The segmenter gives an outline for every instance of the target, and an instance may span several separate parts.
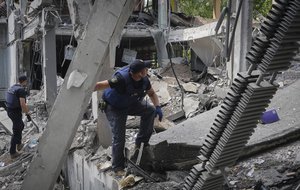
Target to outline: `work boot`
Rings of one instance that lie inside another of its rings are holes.
[[[10,155],[11,159],[14,159],[20,156],[22,154],[17,152],[15,153]]]
[[[22,142],[21,144],[17,144],[16,147],[17,151],[21,151],[24,146],[24,144]]]

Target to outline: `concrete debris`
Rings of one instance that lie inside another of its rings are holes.
[[[170,120],[164,119],[160,122],[159,123],[158,119],[155,119],[154,124],[154,128],[156,132],[160,132],[168,129],[173,127],[174,125],[174,123],[169,121]]]
[[[32,149],[33,148],[37,146],[38,144],[37,139],[31,139],[28,145],[28,147]]]
[[[88,75],[85,73],[80,72],[77,70],[75,70],[71,72],[67,85],[67,89],[70,89],[72,87],[77,87],[77,88],[81,86],[86,79]]]
[[[155,121],[155,132],[158,134],[151,138],[150,147],[146,147],[142,155],[140,166],[145,172],[152,171],[150,176],[161,182],[150,183],[146,183],[147,180],[138,176],[130,175],[118,182],[119,188],[138,189],[152,189],[164,187],[174,187],[178,188],[187,174],[186,170],[190,169],[194,164],[198,163],[197,157],[204,137],[198,134],[207,134],[212,120],[216,114],[218,109],[212,109],[218,105],[226,95],[227,91],[226,83],[219,74],[221,69],[208,68],[208,72],[215,78],[219,78],[217,82],[215,79],[207,79],[205,83],[199,82],[191,82],[185,83],[180,79],[189,78],[188,65],[176,64],[175,67],[181,71],[177,73],[182,86],[185,90],[184,97],[184,112],[181,108],[181,92],[178,86],[176,79],[170,71],[160,74],[164,77],[161,79],[155,77],[152,85],[159,95],[163,105],[164,117],[162,122]],[[97,144],[96,129],[96,124],[88,117],[82,120],[75,137],[69,155],[74,157],[74,163],[80,163],[87,162],[81,167],[91,167],[84,170],[90,170],[94,172],[93,165],[97,171],[96,176],[102,176],[111,172],[111,147],[105,148]],[[229,179],[230,185],[239,189],[243,189],[239,187],[249,187],[250,182],[243,185],[240,183],[242,178],[237,176],[244,176],[249,178],[258,184],[257,180],[262,176],[274,174],[268,179],[266,177],[260,186],[271,186],[275,182],[282,185],[284,180],[298,179],[300,177],[297,172],[299,167],[300,160],[300,156],[297,154],[298,150],[292,150],[285,153],[285,157],[279,156],[274,156],[271,158],[290,160],[293,166],[286,164],[286,167],[278,167],[262,171],[266,164],[271,161],[266,158],[260,158],[250,161],[250,164],[239,165],[231,171]],[[39,135],[35,130],[33,124],[28,122],[24,130],[24,141],[26,145],[24,149],[24,156],[29,155],[24,159],[23,157],[13,163],[3,162],[3,157],[7,154],[10,138],[6,133],[0,133],[0,172],[5,177],[0,177],[0,188],[5,189],[12,186],[16,189],[20,189],[22,178],[38,144]],[[30,108],[33,113],[33,117],[40,129],[44,129],[45,124],[49,115],[45,104],[43,100],[44,95],[43,90],[37,91],[32,90],[29,99]],[[135,143],[135,139],[138,132],[140,117],[129,117],[126,126],[126,146],[132,152]],[[203,121],[193,117],[200,113],[211,109],[212,112],[203,113]],[[286,81],[279,81],[283,84],[282,88],[291,85]],[[294,109],[290,109],[288,113],[299,111],[294,105]],[[293,119],[290,122],[292,125],[299,120]],[[273,176],[276,175],[285,176],[280,179]],[[58,81],[58,86],[63,83],[63,79]],[[167,171],[165,175],[160,174],[161,171]],[[199,123],[201,123],[206,128],[199,127]],[[74,156],[74,152],[83,157]],[[278,110],[285,105],[279,105]],[[175,121],[180,122],[176,127]],[[15,170],[16,166],[22,170]],[[136,183],[143,180],[143,183]],[[164,133],[159,133],[162,131],[167,131]],[[296,171],[291,169],[296,167]],[[181,115],[178,119],[177,114]]]
[[[179,111],[173,114],[168,116],[167,119],[171,121],[174,121],[183,117],[184,115],[185,117],[185,113],[182,109],[181,111]]]
[[[168,91],[168,84],[166,82],[162,81],[153,81],[152,85],[155,90],[157,94],[161,104],[163,105],[167,104],[170,100],[171,99],[170,95]]]
[[[226,87],[221,87],[217,85],[214,90],[214,92],[216,95],[218,97],[222,99],[224,99],[226,96],[230,88]]]
[[[185,97],[184,100],[184,105],[183,110],[184,108],[186,118],[188,118],[194,116],[196,114],[199,107],[199,101],[193,97]]]
[[[198,85],[195,83],[190,82],[188,83],[183,83],[182,86],[185,92],[197,93],[198,91],[198,89],[200,85]]]
[[[205,84],[201,84],[199,88],[198,89],[198,93],[201,97],[201,95],[206,93],[207,89],[207,86]]]
[[[181,170],[177,171],[176,170],[174,171],[168,171],[166,172],[166,176],[168,181],[173,181],[178,183],[182,183],[187,175],[187,172],[185,171],[179,171]]]
[[[207,67],[207,73],[208,73],[214,76],[214,77],[219,75],[222,74],[222,69],[221,69],[217,67]]]
[[[133,175],[129,175],[123,179],[121,179],[121,182],[120,180],[119,185],[120,189],[123,189],[124,188],[133,186],[136,182],[134,177]]]
[[[182,64],[186,63],[187,60],[185,58],[181,57],[175,57],[171,59],[174,64]]]
[[[111,162],[109,161],[105,161],[107,162],[101,163],[96,164],[97,168],[99,172],[104,172],[110,169],[111,169]]]
[[[12,122],[8,116],[6,111],[2,109],[1,111],[0,109],[0,127],[4,129],[9,135],[12,135]]]

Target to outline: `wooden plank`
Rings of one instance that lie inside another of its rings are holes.
[[[67,157],[68,151],[71,145],[76,132],[92,94],[96,81],[97,76],[102,72],[103,65],[109,50],[109,46],[112,36],[116,36],[120,35],[121,31],[133,9],[133,1],[129,0],[96,0],[92,11],[82,40],[79,44],[75,53],[74,58],[70,66],[61,90],[55,102],[46,125],[46,129],[39,141],[38,149],[25,177],[22,187],[23,190],[41,189],[48,190],[52,190],[56,180]],[[71,81],[70,73],[77,71],[83,75],[87,75],[82,84],[77,87],[73,87],[67,88],[69,82],[80,82],[77,80]]]

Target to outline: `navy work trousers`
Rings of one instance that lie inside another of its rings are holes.
[[[139,146],[142,142],[144,143],[148,143],[151,136],[153,132],[153,127],[155,115],[155,107],[149,104],[145,101],[141,101],[136,103],[125,109],[120,110],[110,105],[108,105],[105,111],[108,120],[111,128],[112,134],[112,169],[115,171],[121,170],[125,168],[125,162],[124,151],[125,145],[126,123],[127,117],[128,115],[133,116],[141,116],[140,128],[135,141],[135,144]]]
[[[13,126],[13,134],[11,139],[10,154],[12,154],[16,153],[16,146],[17,144],[21,144],[22,138],[22,132],[24,128],[24,124],[22,120],[22,114],[21,110],[18,109],[14,110],[7,109],[7,113],[9,118],[12,120]]]

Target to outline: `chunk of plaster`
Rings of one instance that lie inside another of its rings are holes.
[[[67,89],[70,89],[72,87],[80,87],[86,79],[87,78],[87,74],[86,73],[82,73],[77,70],[73,70],[75,71],[71,71],[73,72],[71,73],[67,83]]]

